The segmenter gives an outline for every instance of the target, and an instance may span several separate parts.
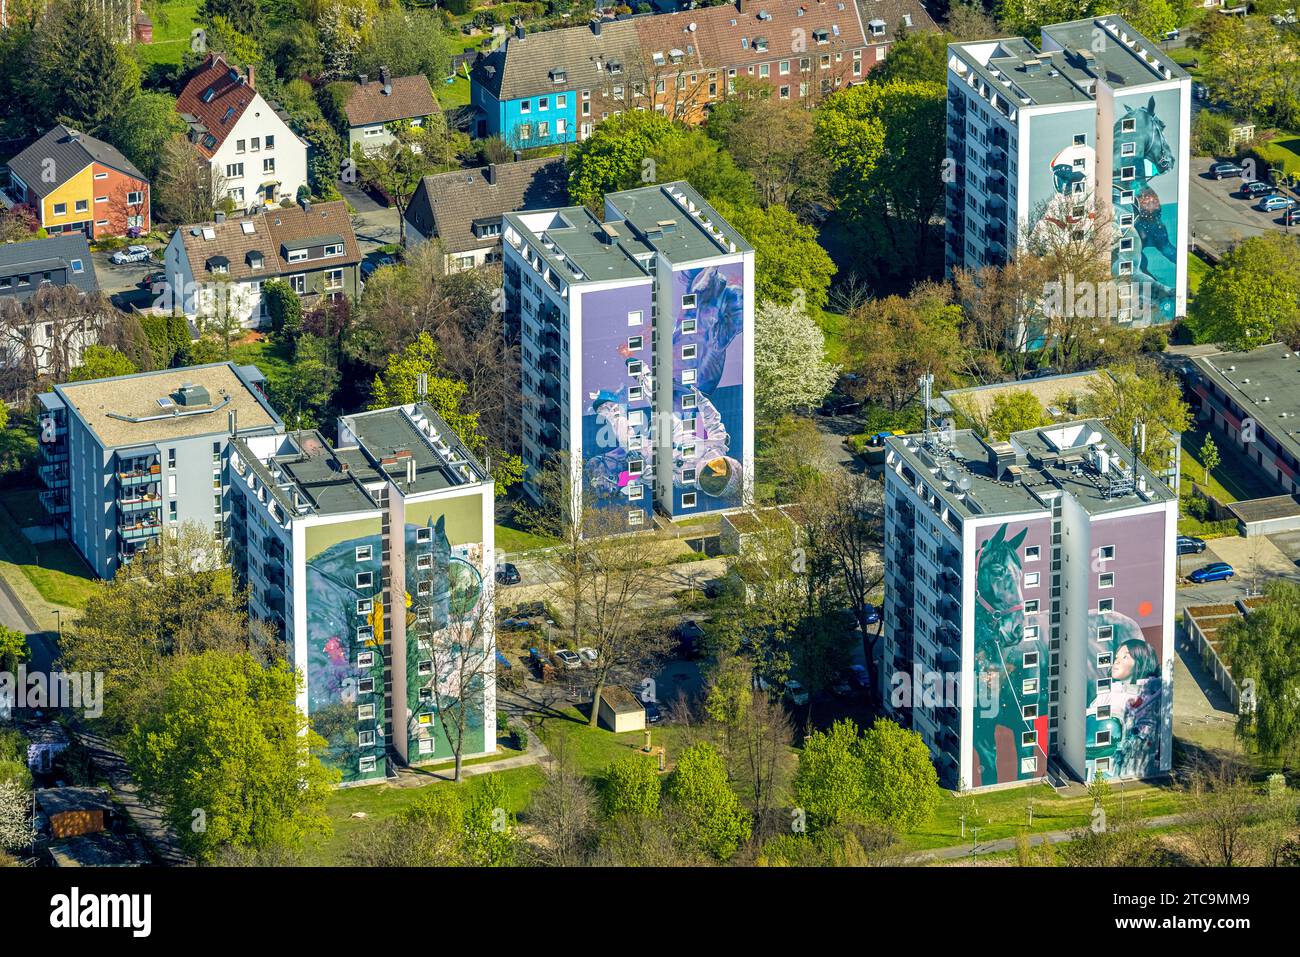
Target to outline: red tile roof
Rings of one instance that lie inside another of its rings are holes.
[[[211,159],[257,94],[245,75],[225,61],[220,55],[210,54],[206,61],[191,77],[177,99],[177,109],[188,122],[191,116],[196,122],[191,122],[191,137],[200,153],[206,158]],[[207,134],[211,134],[214,141],[208,145]]]

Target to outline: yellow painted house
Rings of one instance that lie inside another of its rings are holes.
[[[58,124],[10,161],[10,195],[14,202],[31,205],[37,212],[40,223],[51,235],[79,231],[94,240],[115,236],[136,236],[150,231],[150,184],[143,174],[112,145]]]

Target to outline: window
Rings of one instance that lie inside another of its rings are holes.
[[[643,391],[641,387],[637,386],[630,386],[628,392],[628,401],[640,401],[643,397]]]
[[[639,310],[629,311],[627,315],[627,322],[628,326],[640,326],[643,320],[643,312]]]
[[[428,569],[432,568],[432,553],[424,553],[417,556],[417,569]]]
[[[374,720],[375,716],[375,704],[365,704],[359,706],[357,716],[359,721],[365,721]],[[373,653],[365,653],[369,655]]]
[[[643,370],[643,363],[637,360],[628,361],[627,367],[629,376],[638,376],[642,374]]]
[[[1030,546],[1025,548],[1024,557],[1024,561],[1036,561],[1040,559],[1040,554],[1041,550],[1040,546]]]
[[[1113,640],[1113,626],[1108,625],[1098,626],[1098,640]]]
[[[684,345],[682,349],[682,360],[693,360],[696,358],[697,350],[697,346],[693,344]]]
[[[141,205],[144,201],[144,195],[143,191],[132,191],[127,194],[127,201],[128,205]]]
[[[686,318],[682,320],[681,327],[681,333],[684,335],[696,333],[696,320],[692,318]]]
[[[1034,678],[1035,679],[1026,679],[1022,681],[1022,695],[1030,695],[1037,694],[1038,690],[1038,679]]]
[[[1107,730],[1099,730],[1096,734],[1096,745],[1108,745],[1111,741],[1111,732],[1108,728]]]
[[[696,397],[694,393],[688,394],[682,396],[681,405],[682,409],[692,409],[696,407]]]
[[[538,107],[539,111],[547,111],[549,108],[549,99],[545,97],[541,97],[538,101]]]
[[[79,274],[84,272],[84,266],[82,260],[78,259],[71,259],[70,265],[73,273]]]
[[[363,731],[359,731],[357,741],[358,747],[372,747],[375,743],[375,732],[372,730],[367,730]]]
[[[682,371],[682,376],[681,380],[683,384],[694,384],[697,380],[697,370],[693,369],[687,369]]]
[[[420,661],[417,665],[417,674],[423,676],[431,676],[433,672],[432,661]]]
[[[628,516],[628,521],[629,525],[638,526],[644,523],[644,511],[640,509],[634,509],[629,511]]]
[[[682,508],[692,508],[696,507],[696,492],[689,492],[682,495]]]
[[[355,547],[355,560],[359,562],[372,560],[373,548],[371,545],[364,545]]]
[[[1105,720],[1110,718],[1111,714],[1111,709],[1109,705],[1099,705],[1096,710],[1096,716],[1098,720]]]
[[[236,141],[236,154],[244,154],[246,151],[246,141],[242,139]]]
[[[368,642],[373,640],[374,636],[372,626],[367,625],[356,628],[356,637],[357,641]]]
[[[432,528],[426,526],[417,529],[417,533],[416,537],[417,543],[432,543]]]
[[[1024,747],[1034,747],[1037,743],[1037,731],[1028,731],[1022,733],[1021,740],[1021,745]]]
[[[275,140],[274,135],[266,135],[264,145],[267,150],[274,148]],[[256,139],[254,139],[254,144],[256,144]]]
[[[324,289],[328,291],[342,289],[344,284],[344,273],[342,269],[327,270],[324,275]]]
[[[54,206],[54,216],[63,216],[67,214],[67,210],[66,203],[56,203]]]
[[[226,165],[226,178],[238,178],[244,175],[244,163],[234,163]]]
[[[431,595],[432,587],[432,583],[428,581],[421,581],[417,583],[417,595],[422,596],[426,596]]]
[[[628,485],[628,498],[632,501],[640,501],[643,497],[643,487],[640,483]]]
[[[1121,166],[1120,178],[1124,181],[1132,181],[1135,177],[1135,166]]]
[[[639,457],[634,458],[628,458],[627,464],[629,475],[638,476],[642,474],[644,465],[643,460]]]
[[[305,275],[300,274],[289,277],[289,282],[292,290],[297,294],[302,295],[306,293],[306,279]]]
[[[1103,573],[1098,576],[1098,588],[1111,588],[1114,584],[1114,573]]]
[[[1074,146],[1085,146],[1087,143],[1087,138],[1086,134],[1075,134],[1073,140]]]
[[[1127,133],[1136,131],[1136,118],[1126,118],[1122,120],[1121,131]]]
[[[360,757],[359,764],[359,771],[363,773],[374,772],[376,765],[376,759],[372,756]]]
[[[1099,668],[1104,667],[1110,667],[1112,663],[1112,655],[1108,652],[1106,652],[1097,654],[1097,665]]]
[[[1116,550],[1114,545],[1100,546],[1098,556],[1099,560],[1104,561],[1112,560],[1115,558]]]
[[[372,126],[364,129],[363,136],[367,138],[374,138],[383,135],[385,129],[381,126]]]
[[[75,211],[79,213],[88,212],[89,206],[89,202],[86,200],[77,200],[75,203]]]
[[[104,172],[94,174],[94,180],[104,180],[108,178],[108,173]]]
[[[519,110],[521,114],[529,114],[531,111],[531,101],[527,100],[520,101]]]
[[[1114,598],[1100,599],[1098,605],[1098,613],[1113,611],[1114,605]]]
[[[688,309],[692,310],[696,308],[697,298],[695,294],[682,295],[681,306],[684,310]]]
[[[682,474],[682,479],[683,483],[694,483],[696,480],[696,468],[684,468]]]
[[[1032,756],[1021,759],[1020,766],[1020,772],[1023,774],[1032,774],[1037,772],[1037,758]]]
[[[1024,604],[1024,610],[1026,614],[1036,614],[1039,610],[1039,600],[1037,599],[1026,600]]]
[[[1038,715],[1038,708],[1036,704],[1022,705],[1022,717],[1027,720],[1035,719]]]
[[[373,572],[360,572],[355,574],[355,587],[359,589],[372,587],[373,579]]]
[[[628,338],[628,347],[629,351],[638,351],[643,348],[643,336],[634,336]]]
[[[362,678],[358,684],[358,692],[364,694],[373,693],[374,689],[374,678]]]
[[[538,134],[539,138],[548,138],[550,134],[550,125],[548,121],[543,121],[538,123]]]
[[[1039,653],[1035,651],[1025,652],[1023,656],[1023,665],[1025,668],[1036,667],[1038,666]]]
[[[305,249],[299,249],[297,250],[289,250],[287,257],[287,261],[292,263],[304,261],[308,258],[309,251]]]
[[[1036,572],[1025,573],[1023,585],[1027,587],[1039,586],[1040,573]]]

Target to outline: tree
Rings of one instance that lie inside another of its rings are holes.
[[[1218,449],[1211,436],[1207,434],[1202,445],[1201,456],[1205,471],[1205,480],[1208,486],[1213,470],[1218,467],[1220,460]]]
[[[1136,423],[1146,426],[1146,444],[1141,460],[1159,475],[1170,467],[1178,433],[1186,431],[1192,423],[1191,411],[1183,399],[1181,385],[1175,376],[1160,369],[1152,359],[1130,361],[1105,369],[1105,375],[1095,376],[1088,382],[1087,391],[1078,401],[1080,415],[1104,420],[1111,432],[1124,441],[1129,440]]]
[[[13,851],[30,848],[35,836],[32,821],[32,795],[29,789],[16,779],[0,779],[0,851]]]
[[[928,242],[932,222],[942,203],[944,181],[939,175],[945,155],[946,91],[942,82],[896,81],[882,84],[869,83],[852,86],[831,96],[817,111],[817,136],[820,149],[826,153],[832,168],[831,192],[854,235],[862,240],[858,247],[873,253],[869,266],[882,276],[911,277],[927,274],[926,250],[938,245]]]
[[[380,67],[387,67],[395,77],[424,74],[435,87],[450,73],[451,54],[446,33],[436,12],[407,9],[397,6],[382,11],[370,22],[368,32],[353,58],[352,70],[378,80]]]
[[[101,15],[99,6],[92,0],[60,0],[49,12],[37,49],[31,51],[36,60],[30,65],[39,79],[38,97],[46,118],[42,129],[57,119],[81,131],[96,135],[104,134],[139,91],[140,71],[110,19]]]
[[[138,371],[135,365],[130,359],[115,348],[97,345],[88,345],[82,352],[81,363],[70,372],[69,381],[84,381],[133,374]]]
[[[1025,369],[1031,345],[1045,332],[1041,306],[1045,290],[1053,279],[1050,267],[1045,259],[1026,250],[1004,264],[991,264],[971,270],[956,269],[953,276],[956,300],[961,304],[963,313],[962,339],[968,355],[967,370],[982,382],[1001,381],[1007,371],[1018,378]]]
[[[278,336],[283,336],[292,342],[300,331],[303,320],[302,300],[284,279],[271,279],[262,284],[262,295],[271,323],[272,331]]]
[[[25,634],[19,631],[0,625],[0,672],[16,673],[18,666],[30,658],[30,651]]]
[[[505,789],[497,774],[490,774],[481,779],[482,784],[473,791],[465,807],[464,822],[464,845],[467,864],[478,867],[499,867],[512,866],[517,860],[519,848],[518,840],[513,831],[515,825],[514,816],[505,811],[506,796]]]
[[[921,283],[907,297],[893,296],[870,301],[846,316],[846,367],[860,375],[852,388],[864,398],[885,404],[895,412],[911,402],[919,392],[918,379],[925,374],[933,374],[935,391],[947,387],[961,363],[961,345],[959,329],[960,308],[951,304],[948,288],[935,283]]]
[[[890,47],[886,59],[868,73],[868,80],[873,83],[908,82],[925,82],[946,84],[948,45],[951,37],[942,32],[929,30],[920,32],[902,31],[896,40]]]
[[[866,805],[873,818],[904,832],[913,831],[930,820],[940,801],[938,778],[927,747],[918,732],[904,729],[888,719],[878,719],[864,735],[860,747],[863,766]]]
[[[1244,690],[1238,716],[1237,735],[1255,746],[1261,754],[1283,758],[1284,764],[1291,760],[1300,744],[1300,713],[1294,703],[1300,699],[1300,587],[1291,581],[1277,580],[1265,585],[1266,602],[1252,610],[1248,616],[1225,625],[1219,633],[1224,653],[1233,663],[1233,677]]]
[[[226,196],[225,178],[199,155],[186,136],[178,134],[165,142],[158,166],[157,178],[154,183],[154,196],[157,207],[168,221],[178,224],[187,224],[207,221]]]
[[[177,112],[175,98],[168,93],[142,92],[135,96],[118,116],[111,118],[110,139],[148,179],[153,180],[158,174],[165,145],[173,136],[186,134],[187,127]]]
[[[1099,11],[1097,0],[1022,0],[996,0],[993,7],[996,18],[1005,27],[1021,35],[1037,39],[1042,26],[1090,17]]]
[[[822,401],[838,377],[838,369],[825,360],[825,336],[821,329],[809,315],[795,305],[781,305],[763,301],[757,309],[755,319],[755,402],[758,415],[765,418],[779,416],[800,407],[814,407]]]
[[[150,702],[128,739],[127,758],[144,794],[160,802],[183,847],[202,861],[226,845],[260,848],[280,844],[297,848],[308,835],[330,833],[325,801],[330,787],[339,777],[322,764],[317,754],[326,744],[308,725],[296,702],[302,679],[285,663],[262,665],[250,655],[212,651],[179,661],[167,677],[156,700]]]
[[[596,795],[589,780],[582,774],[569,748],[567,736],[562,736],[552,751],[552,761],[542,766],[544,781],[541,787],[534,792],[527,819],[541,840],[532,849],[538,862],[544,866],[559,867],[580,866],[588,862],[596,848],[598,825]]]
[[[367,150],[362,144],[355,145],[352,156],[359,178],[378,187],[391,199],[399,220],[399,243],[405,244],[405,213],[414,192],[423,177],[435,170],[435,165],[425,147],[429,138],[428,131],[422,126],[417,128],[406,121],[399,121],[388,125],[393,138],[381,146]]]
[[[1050,423],[1050,419],[1036,395],[1028,389],[1017,389],[998,394],[994,399],[983,422],[976,422],[977,428],[989,438],[1004,442],[1015,432],[1037,428]],[[964,408],[958,411],[966,412]]]
[[[659,776],[653,760],[649,755],[632,754],[610,763],[605,770],[601,794],[603,813],[610,818],[623,814],[653,816],[659,814],[661,789]]]
[[[344,853],[344,858],[349,865],[361,867],[449,867],[469,865],[467,815],[459,793],[448,787],[427,788],[412,804],[374,826],[355,834]]]
[[[196,15],[196,19],[210,28],[219,18],[241,33],[253,36],[260,36],[265,27],[265,19],[260,6],[257,0],[201,0]]]
[[[413,403],[421,399],[416,389],[421,376],[426,376],[427,389],[422,401],[427,401],[471,451],[478,455],[491,453],[493,478],[496,483],[496,494],[501,495],[522,478],[522,463],[517,454],[490,447],[479,427],[479,413],[466,411],[461,407],[468,388],[465,383],[439,375],[442,361],[440,350],[429,333],[422,332],[401,353],[389,356],[386,370],[374,378],[370,408],[377,409]]]
[[[1294,237],[1278,233],[1244,239],[1226,253],[1203,280],[1189,312],[1188,323],[1196,342],[1213,342],[1231,350],[1247,350],[1278,339],[1290,341],[1300,335],[1300,247]]]
[[[560,612],[572,647],[590,646],[598,655],[594,666],[587,674],[591,690],[590,727],[597,727],[600,697],[611,675],[621,669],[640,666],[664,649],[666,636],[662,625],[654,621],[645,601],[661,587],[662,541],[653,531],[628,536],[620,511],[601,506],[589,481],[577,482],[576,468],[581,468],[562,452],[537,474],[535,485],[542,505],[521,507],[520,512],[530,526],[558,541],[543,557],[547,593]]]
[[[785,207],[773,204],[765,208],[749,205],[736,206],[724,201],[717,201],[714,208],[755,249],[755,296],[757,300],[783,304],[794,303],[802,309],[814,311],[824,308],[828,301],[828,289],[836,271],[834,262],[818,242],[816,232],[812,227],[802,223]]]
[[[828,731],[813,731],[805,740],[792,785],[793,796],[797,806],[804,812],[810,832],[856,819],[864,812],[867,801],[866,791],[867,781],[861,752],[858,726],[850,719],[836,721]]]
[[[751,820],[728,782],[724,762],[716,750],[708,743],[698,743],[687,748],[679,755],[676,766],[665,782],[665,793],[683,817],[682,841],[724,861],[731,857],[740,845],[748,841],[751,833]]]
[[[1183,789],[1188,807],[1186,832],[1191,844],[1192,856],[1203,867],[1232,867],[1248,863],[1249,854],[1260,837],[1253,828],[1265,812],[1264,802],[1256,791],[1245,766],[1231,756],[1221,759],[1210,759],[1190,768]]]

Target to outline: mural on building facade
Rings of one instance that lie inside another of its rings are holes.
[[[695,511],[735,507],[741,504],[744,480],[743,468],[744,282],[742,263],[679,271],[673,277],[676,310],[673,334],[674,361],[673,512],[682,509],[682,494],[697,492]]]
[[[1114,156],[1113,206],[1121,240],[1131,240],[1131,251],[1118,244],[1113,255],[1115,272],[1120,275],[1121,262],[1130,262],[1135,295],[1132,310],[1135,326],[1172,321],[1176,315],[1178,254],[1176,244],[1178,221],[1178,173],[1175,155],[1169,144],[1167,125],[1173,123],[1177,134],[1179,100],[1177,92],[1149,96],[1143,104],[1116,102],[1116,119],[1113,132]]]
[[[973,723],[973,786],[978,787],[1037,777],[1046,771],[1047,710],[1042,699],[1046,660],[1045,645],[1027,616],[1020,548],[1029,530],[1025,528],[1011,535],[1005,523],[979,545],[975,590],[974,627],[974,662],[976,694]]]
[[[1160,640],[1146,632],[1132,618],[1114,611],[1103,611],[1089,615],[1090,652],[1087,721],[1087,775],[1090,781],[1099,771],[1106,778],[1137,778],[1150,776],[1171,765],[1163,733],[1167,683],[1163,671]]]

